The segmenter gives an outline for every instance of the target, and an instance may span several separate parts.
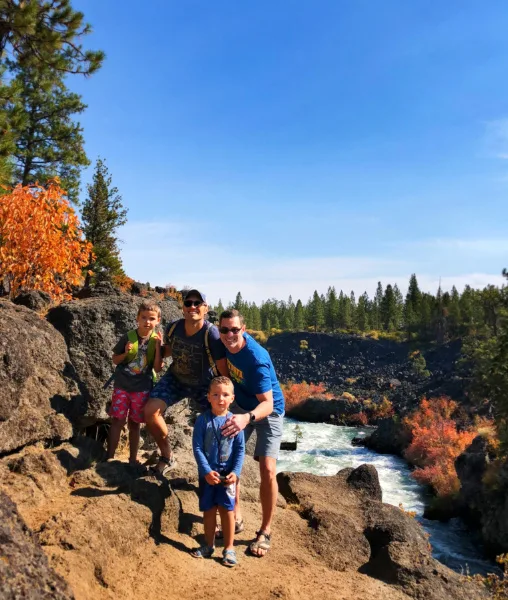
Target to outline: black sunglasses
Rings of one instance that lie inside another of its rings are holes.
[[[203,303],[203,301],[195,300],[185,300],[183,303],[185,307],[198,307],[202,305]]]
[[[230,328],[223,326],[219,328],[220,333],[225,335],[231,332],[236,335],[237,334],[241,331],[241,328],[235,327]]]

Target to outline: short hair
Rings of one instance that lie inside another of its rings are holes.
[[[219,385],[226,385],[234,389],[234,386],[232,381],[229,377],[225,376],[219,376],[215,377],[211,380],[209,385],[208,392],[210,392],[214,386]]]
[[[150,299],[146,299],[139,305],[137,315],[138,316],[144,311],[152,311],[156,312],[159,318],[161,317],[161,309],[159,305],[155,301]]]
[[[240,321],[240,325],[243,326],[245,322],[243,315],[237,310],[235,309],[227,309],[222,312],[219,318],[219,324],[221,323],[223,319],[228,319],[238,317]]]

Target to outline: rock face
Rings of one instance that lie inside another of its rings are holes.
[[[330,477],[317,476],[301,473],[280,473],[277,477],[282,495],[307,519],[313,531],[312,542],[316,554],[325,559],[329,567],[339,571],[355,570],[395,586],[411,597],[423,600],[450,600],[477,599],[485,597],[477,587],[464,581],[460,576],[432,558],[429,543],[423,530],[417,522],[399,509],[381,502],[381,492],[376,470],[371,466],[363,465],[355,469],[345,469]]]
[[[332,399],[310,398],[299,404],[293,407],[287,411],[287,416],[301,420],[316,423],[320,423],[331,422],[337,424],[345,424],[342,422],[347,422],[347,417],[361,411],[361,406],[358,402],[353,402],[343,399]]]
[[[6,494],[0,491],[0,575],[1,589],[0,596],[5,599],[50,600],[69,600],[75,598],[67,583],[49,567],[47,557],[20,516],[15,505]]]
[[[361,445],[381,454],[393,454],[401,457],[408,441],[404,439],[400,422],[396,422],[391,418],[387,418],[379,421],[376,430],[369,436],[364,438]]]
[[[78,388],[72,380],[73,372],[64,339],[57,331],[34,312],[26,308],[7,301],[0,301],[0,410],[0,455],[37,441],[46,440],[67,440],[74,434],[70,420],[83,409],[82,400]]]
[[[31,290],[30,291],[24,292],[20,294],[13,300],[14,304],[25,306],[30,309],[36,311],[40,311],[47,307],[51,302],[51,297],[46,292]]]
[[[493,462],[494,458],[489,451],[487,440],[481,436],[477,436],[463,454],[456,459],[455,466],[461,485],[459,501],[465,518],[480,528],[482,537],[487,551],[494,556],[498,554],[508,552],[508,463]]]
[[[113,372],[113,365],[111,360],[112,350],[121,335],[136,326],[137,309],[143,298],[133,296],[116,291],[115,295],[106,295],[107,290],[100,288],[91,298],[62,304],[48,312],[47,319],[63,336],[67,345],[70,358],[76,373],[76,378],[86,403],[85,409],[79,420],[80,426],[86,426],[107,418],[106,405],[111,397],[111,388],[104,390],[103,386]],[[175,302],[166,300],[160,302],[163,324],[182,316]]]

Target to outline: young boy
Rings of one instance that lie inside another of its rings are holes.
[[[130,455],[129,462],[138,465],[137,458],[140,436],[140,425],[143,421],[143,411],[153,384],[153,372],[158,372],[162,369],[161,347],[162,333],[155,333],[155,328],[159,324],[161,315],[160,307],[153,301],[145,300],[138,308],[137,319],[137,329],[130,331],[122,336],[114,347],[112,361],[117,366],[114,376],[114,386],[111,407],[109,413],[112,419],[108,440],[107,459],[114,458],[122,430],[128,417]]]
[[[216,513],[219,512],[223,532],[224,546],[222,563],[226,566],[233,567],[237,564],[236,554],[233,548],[235,523],[234,516],[236,485],[242,469],[245,453],[245,447],[243,431],[234,437],[225,437],[220,429],[232,415],[228,409],[234,399],[234,389],[232,381],[228,377],[220,376],[213,378],[209,385],[208,398],[211,408],[198,417],[194,426],[193,439],[193,449],[199,472],[199,508],[203,513],[205,545],[191,552],[195,558],[211,558],[215,549],[214,544],[216,525]]]

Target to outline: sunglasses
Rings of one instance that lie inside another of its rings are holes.
[[[202,301],[194,300],[185,300],[183,303],[185,307],[198,307],[202,305],[203,303]]]
[[[241,331],[241,328],[235,327],[230,328],[223,326],[219,328],[220,333],[225,335],[229,333],[230,332],[236,335],[237,334]]]

